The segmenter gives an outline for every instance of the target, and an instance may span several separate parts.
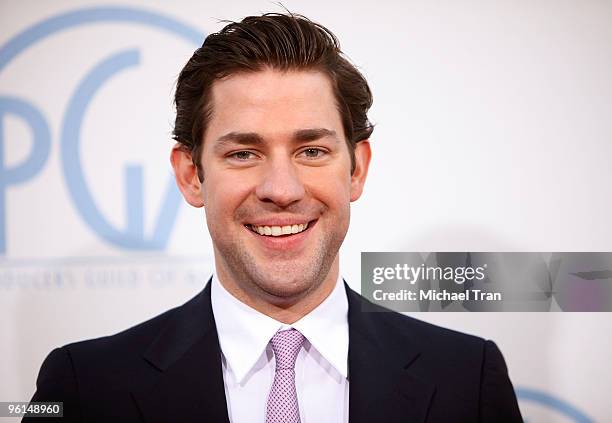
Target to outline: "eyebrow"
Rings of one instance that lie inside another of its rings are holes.
[[[265,143],[264,138],[259,134],[255,132],[240,132],[232,131],[218,138],[214,143],[214,149],[220,149],[227,145],[253,145],[257,146]],[[310,128],[297,130],[293,134],[292,139],[295,143],[314,141],[326,137],[334,138],[337,142],[338,140],[337,133],[333,130],[325,128]]]
[[[304,129],[295,131],[294,136],[294,140],[303,142],[306,141],[313,141],[321,138],[328,137],[335,138],[338,142],[338,138],[336,132],[332,130],[324,128],[314,128],[310,129]]]

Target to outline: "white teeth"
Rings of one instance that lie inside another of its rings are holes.
[[[253,230],[261,235],[270,236],[277,236],[284,235],[295,234],[299,233],[303,231],[308,228],[308,223],[303,224],[299,224],[280,226],[260,226],[250,225]]]

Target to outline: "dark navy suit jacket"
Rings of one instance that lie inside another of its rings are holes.
[[[185,304],[116,335],[75,343],[53,350],[43,363],[37,381],[37,390],[31,401],[64,401],[64,422],[228,422],[219,343],[211,306],[210,281],[204,290]],[[435,326],[373,305],[345,285],[349,304],[349,350],[348,365],[350,422],[463,423],[498,423],[522,421],[513,389],[502,354],[493,342]],[[363,306],[376,312],[362,312]],[[46,419],[37,418],[30,421],[40,422]]]

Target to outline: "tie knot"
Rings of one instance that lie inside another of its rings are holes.
[[[303,335],[296,329],[291,329],[287,330],[279,331],[272,337],[271,342],[275,357],[277,370],[284,369],[293,369],[297,355],[305,339]]]

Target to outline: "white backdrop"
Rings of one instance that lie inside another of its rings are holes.
[[[238,20],[247,15],[282,9],[269,1],[197,2],[127,1],[104,4],[94,1],[4,1],[0,2],[0,362],[0,401],[23,401],[31,398],[39,365],[52,348],[73,341],[111,334],[188,300],[203,287],[211,268],[211,247],[202,212],[185,206],[172,189],[168,158],[173,117],[172,94],[178,72],[205,35],[221,28],[220,18]],[[374,157],[364,197],[353,205],[351,228],[342,250],[342,273],[353,288],[359,289],[360,251],[612,251],[612,165],[612,2],[595,1],[406,1],[342,2],[285,0],[283,5],[329,27],[340,38],[344,52],[362,69],[375,93],[371,119],[377,124],[372,141]],[[429,314],[417,316],[435,323],[496,340],[505,355],[524,415],[529,422],[612,422],[611,314],[599,313]]]

